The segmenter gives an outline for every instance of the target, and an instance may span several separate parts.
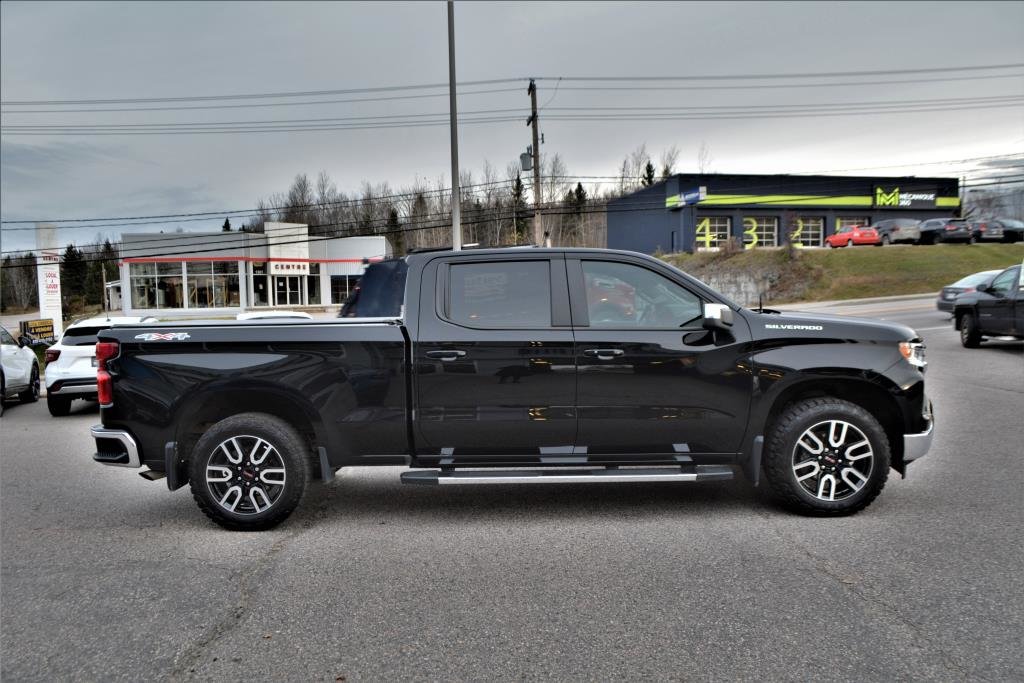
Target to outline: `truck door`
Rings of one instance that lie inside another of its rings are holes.
[[[989,287],[988,296],[980,296],[978,302],[979,324],[984,331],[993,334],[1012,334],[1014,326],[1014,310],[1017,296],[1019,268],[1011,268],[997,275]]]
[[[703,299],[670,274],[638,259],[632,261],[619,257],[567,258],[576,345],[579,427],[576,446],[594,458],[606,454],[636,455],[702,453],[710,455],[739,452],[747,423],[753,380],[748,368],[738,362],[750,337],[745,321],[738,317],[733,336],[712,334],[702,328]]]
[[[513,254],[433,259],[424,269],[421,292],[418,336],[414,344],[414,378],[417,403],[415,420],[421,456],[441,455],[451,463],[511,456],[554,456],[571,453],[576,434],[576,372],[564,261],[558,253]]]

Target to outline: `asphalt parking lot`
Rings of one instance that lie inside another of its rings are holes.
[[[901,480],[894,472],[878,501],[851,519],[809,519],[782,512],[746,483],[435,488],[400,486],[397,468],[347,469],[327,485],[314,485],[296,515],[275,531],[254,534],[222,532],[199,513],[186,489],[172,493],[130,471],[93,464],[88,427],[99,420],[96,409],[82,403],[69,418],[51,419],[43,403],[9,407],[3,418],[0,462],[2,674],[3,680],[225,680],[540,679],[977,680],[1024,680],[1024,619],[1022,493],[1024,489],[1024,344],[1004,341],[967,351],[931,301],[900,301],[832,310],[913,324],[928,342],[928,388],[939,420],[933,450]]]

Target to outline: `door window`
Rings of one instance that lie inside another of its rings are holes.
[[[1006,270],[994,279],[990,288],[993,294],[1000,297],[1008,297],[1017,281],[1018,273],[1016,270]]]
[[[673,281],[648,269],[630,264],[605,261],[582,261],[590,328],[636,328],[659,329],[691,326],[702,319],[703,311],[701,299]]]
[[[13,337],[6,329],[0,328],[0,341],[4,345],[15,345],[17,344]]]
[[[552,323],[550,270],[549,261],[524,261],[511,260],[485,263],[454,264],[450,266],[447,318],[454,323],[470,327],[496,328],[515,327],[550,327]]]

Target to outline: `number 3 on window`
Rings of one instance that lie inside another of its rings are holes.
[[[755,247],[758,243],[758,237],[756,232],[757,228],[757,224],[755,220],[751,218],[745,218],[743,222],[746,229],[744,231],[745,242],[744,249],[750,249]]]
[[[696,228],[697,240],[703,243],[703,248],[710,249],[713,245],[713,236],[711,231],[709,218],[706,217],[699,222]]]

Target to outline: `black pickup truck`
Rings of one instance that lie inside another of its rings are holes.
[[[862,510],[881,492],[891,467],[901,473],[928,450],[933,432],[931,405],[924,391],[924,348],[913,329],[885,322],[745,309],[660,260],[638,254],[605,250],[516,248],[416,253],[370,266],[355,297],[337,320],[170,323],[116,327],[101,333],[97,350],[102,426],[93,427],[98,463],[147,468],[142,477],[165,480],[171,491],[188,484],[200,508],[217,523],[229,529],[266,529],[290,515],[311,479],[329,479],[343,466],[404,465],[403,483],[444,485],[724,480],[739,471],[756,484],[762,473],[778,499],[794,511],[822,515],[843,515]]]

